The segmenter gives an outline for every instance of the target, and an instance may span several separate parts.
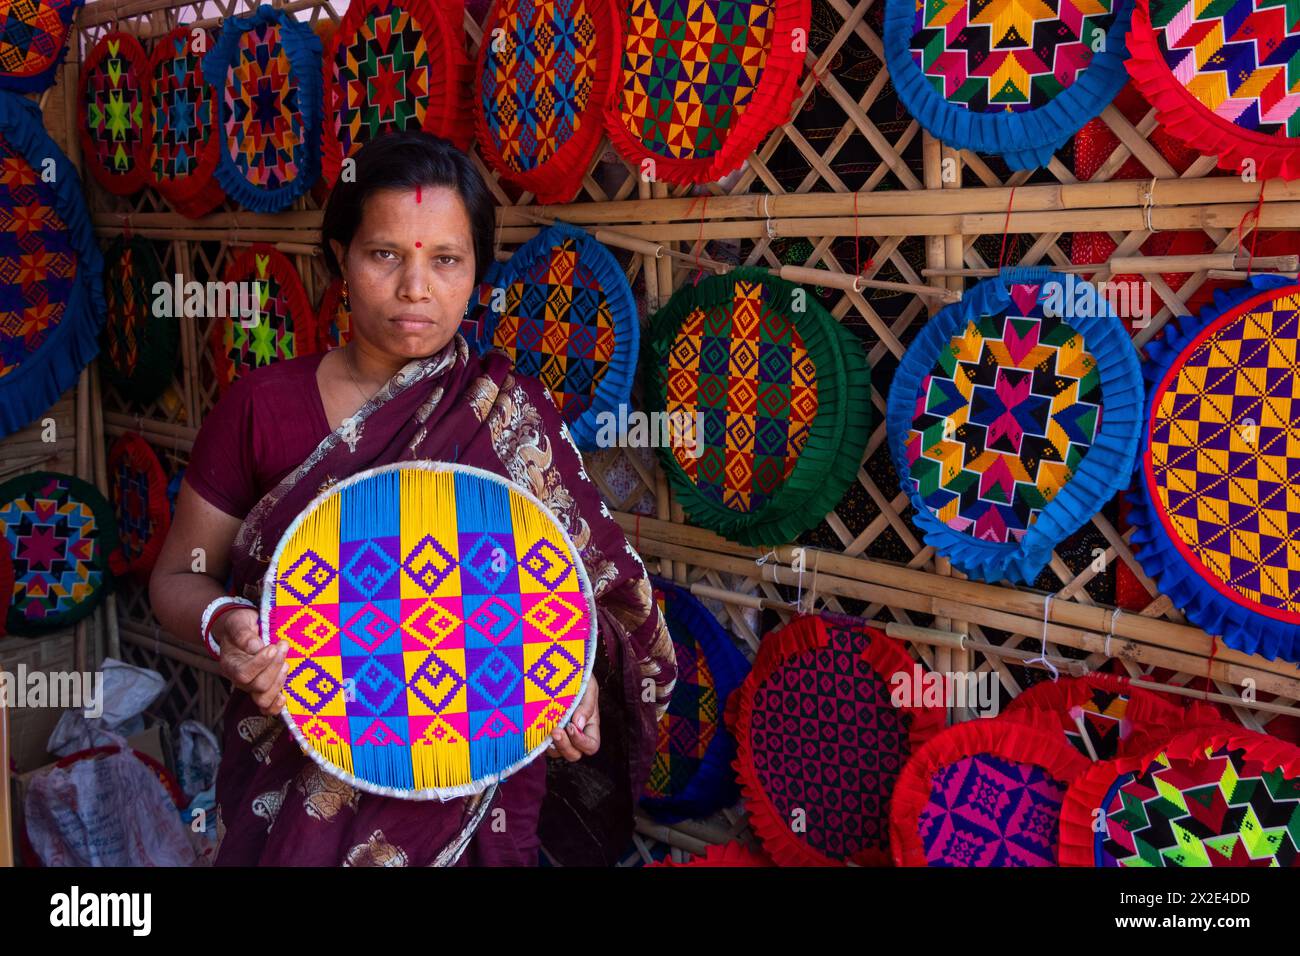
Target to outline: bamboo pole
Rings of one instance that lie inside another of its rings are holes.
[[[0,695],[0,868],[8,868],[13,866],[12,834],[14,829],[10,801],[10,757],[8,712],[4,695]]]
[[[1113,275],[1189,273],[1204,270],[1227,277],[1242,276],[1249,262],[1248,258],[1229,253],[1215,254],[1168,256],[1113,256],[1108,261],[1092,264],[1052,264],[1051,269],[1056,272],[1084,275],[1095,273],[1109,273]],[[1277,272],[1293,274],[1300,270],[1300,256],[1257,256],[1250,265],[1254,272]],[[990,277],[998,274],[998,268],[923,268],[922,275],[926,277]]]
[[[1024,633],[1035,636],[1041,633],[1045,595],[976,581],[941,577],[930,572],[824,551],[818,553],[820,573],[888,590],[890,594],[918,596],[941,602],[943,606],[979,610],[987,617],[1002,615],[1026,619],[1034,625]],[[640,532],[643,546],[659,546],[670,554],[683,547],[705,557],[716,556],[727,565],[723,570],[754,577],[773,566],[771,559],[761,567],[755,561],[765,553],[775,551],[781,574],[789,579],[791,545],[782,545],[772,549],[749,548],[734,544],[703,529],[643,517]],[[1135,641],[1208,660],[1211,655],[1211,638],[1198,628],[1134,614],[1124,614],[1112,623],[1116,642]],[[1055,600],[1051,607],[1051,628],[1091,631],[1100,638],[1111,629],[1111,608]],[[1300,680],[1300,668],[1286,661],[1271,661],[1221,646],[1215,653],[1215,664],[1240,666],[1289,680]],[[909,597],[911,609],[937,614],[929,603],[920,605]],[[615,511],[614,517],[626,531],[632,517]]]
[[[789,281],[802,284],[817,285],[849,291],[860,292],[867,288],[895,291],[935,298],[945,302],[959,301],[961,297],[960,292],[938,287],[873,279],[820,269],[783,265],[776,271],[780,277]]]
[[[672,235],[682,241],[696,238],[701,218],[707,225],[732,220],[755,220],[758,226],[746,235],[766,235],[763,225],[770,214],[781,235],[794,235],[787,223],[815,217],[848,221],[849,230],[831,235],[853,234],[854,193],[756,194],[711,197],[704,211],[689,198],[672,198],[664,196],[546,206],[547,217],[583,226],[628,223],[639,231],[618,225],[616,232],[662,245],[658,230],[664,225],[685,225],[690,232]],[[1025,185],[1016,188],[1013,220],[1035,213],[1066,213],[1043,221],[1060,228],[1023,231],[1111,231],[1146,228],[1142,210],[1147,181],[1112,181],[1069,184]],[[858,192],[857,216],[864,220],[912,219],[950,222],[981,214],[995,217],[997,228],[974,231],[1000,233],[1010,195],[1009,188],[964,187],[956,182],[944,188]],[[185,228],[211,239],[210,232],[239,230],[255,237],[267,230],[319,230],[324,212],[319,210],[299,210],[280,213],[218,212],[194,221],[174,212],[94,213],[93,225],[120,228],[129,221],[132,229]],[[1205,180],[1161,180],[1158,185],[1152,223],[1159,228],[1189,228],[1164,224],[1160,217],[1181,210],[1184,217],[1169,222],[1192,222],[1185,208],[1225,210],[1223,228],[1234,229],[1244,212],[1254,209],[1260,187],[1231,177]],[[1280,228],[1269,210],[1300,200],[1300,181],[1286,183],[1275,180],[1269,183],[1262,228]],[[535,231],[537,213],[531,207],[498,206],[497,221],[503,227]],[[1128,214],[1132,227],[1097,218],[1110,209]],[[945,236],[943,229],[921,233],[901,230],[891,234]],[[1072,225],[1075,212],[1092,215],[1083,225]],[[301,231],[286,241],[301,240]]]
[[[91,445],[92,439],[90,405],[90,368],[83,368],[79,376],[76,395],[76,433],[75,476],[89,483],[94,482],[91,465]],[[83,617],[74,625],[74,669],[84,673],[87,669],[87,641],[91,620]]]
[[[1300,256],[1294,255],[1264,256],[1257,257],[1251,262],[1249,256],[1229,252],[1199,255],[1141,256],[1113,256],[1106,264],[1112,274],[1129,274],[1188,273],[1207,269],[1244,270],[1250,265],[1256,271],[1295,272],[1300,269]]]
[[[962,616],[970,622],[1074,648],[1089,653],[1101,652],[1107,645],[1107,635],[1052,621],[1044,629],[1041,613],[1036,618],[997,610],[998,605],[978,606],[957,598],[938,597],[934,594],[871,583],[822,572],[818,589],[834,595],[937,616]],[[1226,661],[1222,654],[1215,660],[1181,649],[1170,649],[1145,640],[1126,638],[1113,641],[1116,657],[1145,666],[1160,667],[1235,684],[1251,679],[1260,691],[1291,699],[1300,699],[1300,677],[1269,671],[1261,658],[1250,658],[1247,665]],[[789,567],[769,563],[761,566],[750,560],[642,537],[642,549],[646,554],[666,556],[689,565],[705,567],[788,585],[795,574]],[[972,583],[929,574],[938,583],[932,590],[942,591],[956,584]],[[1052,609],[1093,610],[1086,606],[1056,601]],[[1021,593],[992,587],[1009,595]]]
[[[142,431],[165,437],[177,438],[192,442],[197,435],[199,428],[183,425],[179,425],[116,412],[106,412],[104,418],[108,425],[128,431]]]
[[[548,213],[573,224],[682,222],[689,214],[694,220],[765,219],[764,193],[710,197],[707,211],[692,210],[690,198],[627,200],[547,206]],[[857,193],[857,214],[864,217],[990,214],[1004,216],[1010,199],[1010,187],[964,187],[956,180],[950,188],[869,191]],[[1129,208],[1141,214],[1149,180],[1114,180],[1110,181],[1017,186],[1015,193],[1016,213]],[[1261,184],[1218,178],[1159,180],[1155,193],[1154,212],[1181,206],[1248,204],[1253,210]],[[855,213],[854,193],[826,193],[775,194],[767,200],[767,212],[775,219],[803,217],[846,217]],[[1300,182],[1268,182],[1266,209],[1278,202],[1300,200]],[[522,225],[527,219],[517,207],[505,207],[497,210],[502,225]],[[951,153],[960,172],[960,154]]]
[[[97,362],[90,365],[90,374],[92,397],[92,433],[95,441],[94,454],[94,466],[96,482],[100,490],[111,500],[111,492],[107,470],[107,453],[102,391]],[[116,658],[120,657],[120,643],[116,594],[110,591],[105,600],[103,620],[106,628],[106,645],[96,642],[96,664],[100,666],[105,655]]]

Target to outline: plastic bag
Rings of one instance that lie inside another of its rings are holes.
[[[186,797],[191,799],[200,793],[214,786],[221,754],[220,744],[214,733],[204,725],[194,720],[185,720],[178,727],[179,741],[176,768],[179,784]]]
[[[118,737],[119,751],[76,762],[66,768],[55,768],[31,780],[25,802],[26,830],[34,851],[45,866],[190,866],[197,858],[173,800],[155,774]]]
[[[144,729],[144,722],[140,715],[166,688],[164,677],[154,671],[134,666],[113,658],[106,658],[101,666],[102,682],[100,692],[103,715],[89,718],[80,710],[63,712],[47,743],[47,751],[58,756],[65,756],[78,751],[111,743],[115,734],[126,736]]]

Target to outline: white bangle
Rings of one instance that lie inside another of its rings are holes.
[[[210,653],[215,658],[219,658],[221,651],[220,646],[210,632],[211,625],[214,615],[224,607],[235,605],[247,607],[256,611],[257,606],[247,598],[224,595],[215,599],[207,605],[201,618],[200,627],[200,634]]]

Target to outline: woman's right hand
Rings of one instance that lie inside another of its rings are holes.
[[[283,641],[265,647],[260,633],[258,612],[247,608],[239,608],[224,614],[217,621],[214,628],[214,636],[220,647],[220,672],[238,689],[249,693],[263,715],[272,716],[278,714],[286,704],[282,691],[287,675],[288,669],[285,657],[287,646]]]

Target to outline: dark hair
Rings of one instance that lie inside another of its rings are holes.
[[[321,238],[326,265],[333,276],[341,275],[341,269],[329,242],[334,239],[347,247],[360,224],[365,201],[374,191],[387,188],[407,189],[442,186],[454,189],[463,201],[471,227],[475,260],[475,284],[480,284],[494,256],[495,203],[479,172],[467,156],[446,140],[425,131],[386,133],[366,143],[355,155],[355,176],[352,181],[338,180],[329,195],[323,215]]]

